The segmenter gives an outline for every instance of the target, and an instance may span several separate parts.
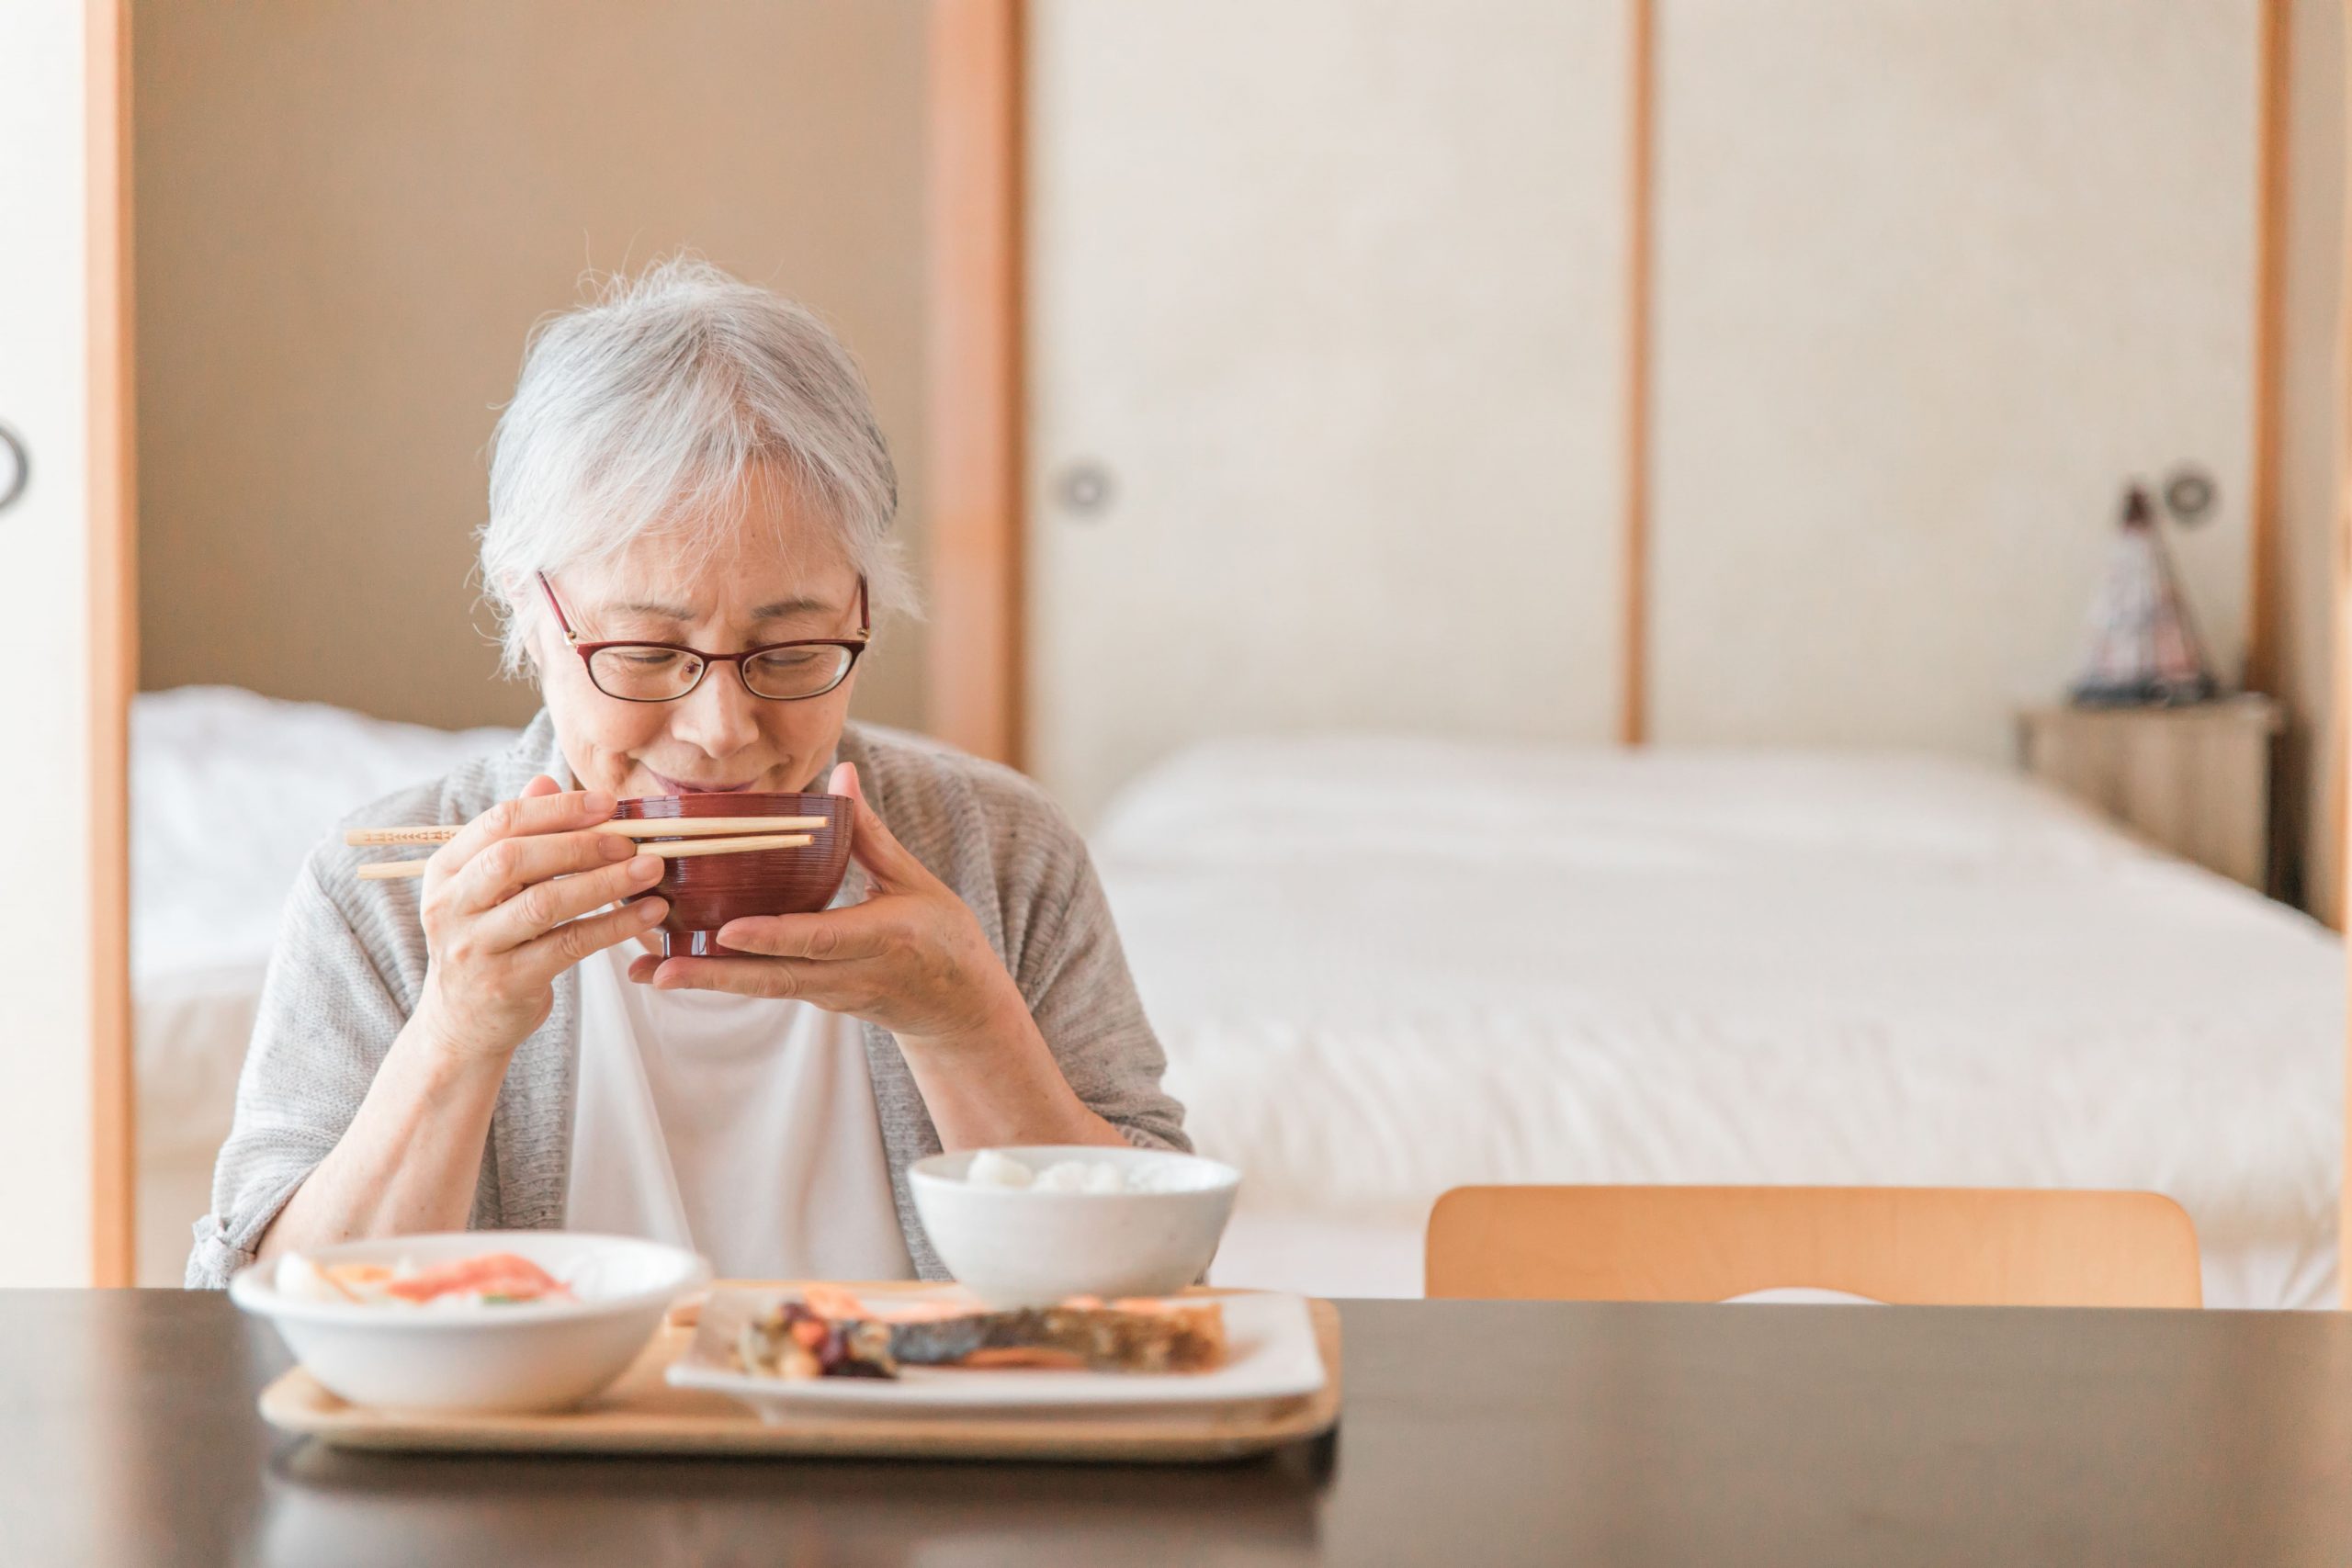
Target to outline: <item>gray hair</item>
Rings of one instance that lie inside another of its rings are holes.
[[[851,563],[865,576],[876,612],[915,613],[911,586],[889,529],[897,506],[896,474],[861,372],[838,339],[808,310],[695,258],[680,256],[607,283],[592,303],[544,321],[531,333],[515,392],[500,417],[492,444],[488,521],[479,532],[483,591],[498,615],[507,671],[524,669],[528,617],[541,612],[532,575],[610,558],[647,533],[706,516],[738,517],[756,468],[775,473],[836,524]],[[681,550],[715,550],[722,529],[681,527]]]

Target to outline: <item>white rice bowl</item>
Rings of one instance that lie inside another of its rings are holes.
[[[933,1246],[955,1279],[983,1302],[996,1307],[1047,1305],[1077,1296],[1142,1297],[1171,1294],[1199,1280],[1213,1258],[1237,1195],[1241,1173],[1222,1162],[1169,1151],[1104,1146],[1038,1145],[935,1155],[910,1167],[910,1182],[916,1207]]]

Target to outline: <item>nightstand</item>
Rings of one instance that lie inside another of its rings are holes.
[[[2245,695],[2179,707],[2115,708],[2043,707],[2018,714],[2020,760],[2028,772],[2086,802],[2157,846],[2261,891],[2267,888],[2269,799],[2273,742],[2281,726],[2278,707],[2267,697]]]

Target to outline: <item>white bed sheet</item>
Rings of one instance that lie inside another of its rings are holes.
[[[382,720],[326,705],[282,701],[232,687],[187,687],[139,695],[131,717],[133,969],[135,978],[247,964],[266,960],[284,899],[309,852],[345,814],[399,787],[430,779],[511,741],[515,731],[492,727],[456,732]]]
[[[493,728],[455,732],[385,721],[324,705],[286,702],[228,687],[191,687],[139,695],[131,712],[131,934],[139,1178],[138,1280],[143,1284],[178,1284],[193,1222],[206,1211],[211,1164],[231,1123],[234,1093],[284,900],[310,850],[353,808],[505,744],[514,732]]]
[[[1240,1214],[1215,1276],[1227,1281],[1418,1294],[1419,1229],[1438,1192],[1463,1182],[1861,1183],[2153,1189],[2180,1200],[2198,1224],[2211,1305],[2333,1305],[2342,1093],[2344,955],[2318,924],[2213,875],[2145,850],[2057,796],[1996,770],[1909,755],[1581,749],[1367,737],[1217,742],[1171,758],[1114,802],[1093,842],[1100,870],[1195,1139],[1247,1170]]]

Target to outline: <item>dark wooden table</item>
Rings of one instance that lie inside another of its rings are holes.
[[[255,1393],[287,1363],[274,1337],[214,1294],[0,1292],[0,1561],[12,1564],[433,1564],[906,1563],[935,1568],[1293,1563],[1907,1564],[2345,1564],[2352,1562],[2352,1318],[2331,1314],[1359,1303],[1343,1307],[1348,1402],[1339,1438],[1260,1462],[1203,1470],[814,1462],[476,1459],[342,1455],[276,1436],[254,1414]]]

